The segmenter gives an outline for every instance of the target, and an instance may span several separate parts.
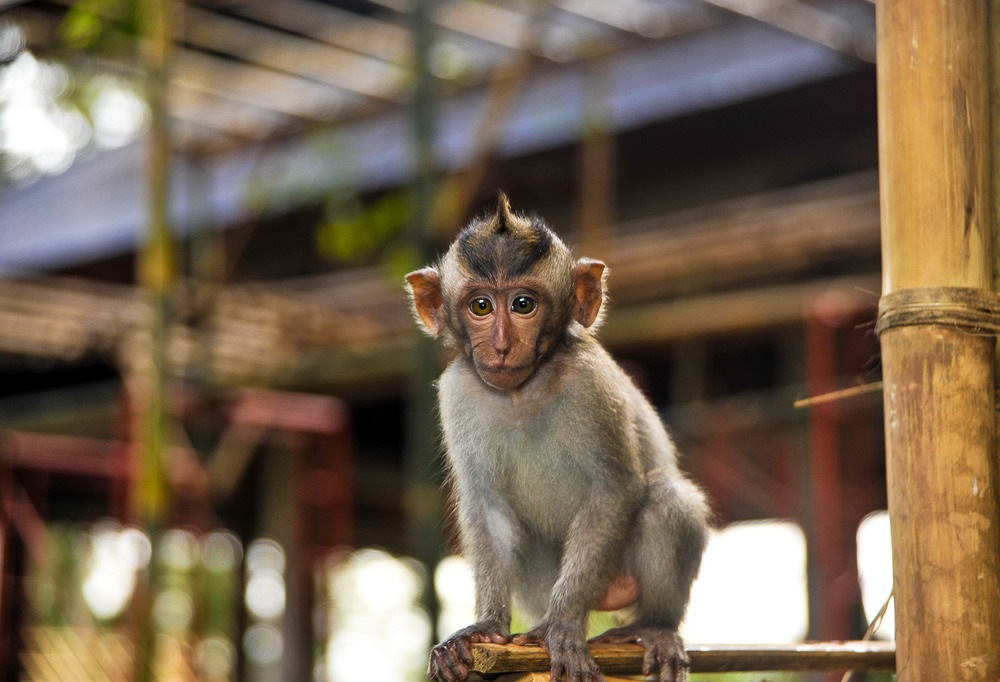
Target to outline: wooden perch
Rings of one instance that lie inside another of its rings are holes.
[[[691,672],[767,671],[878,670],[895,670],[895,642],[853,641],[771,645],[746,644],[742,645],[688,645],[686,649],[691,663]],[[484,675],[548,672],[550,665],[548,655],[539,647],[488,644],[473,644],[472,651],[474,662],[471,671]],[[640,675],[644,650],[640,645],[593,644],[589,650],[602,671],[626,675]]]

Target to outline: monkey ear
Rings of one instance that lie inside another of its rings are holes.
[[[598,320],[604,297],[603,282],[606,267],[603,262],[591,259],[583,258],[576,263],[573,269],[574,291],[574,300],[573,317],[585,327],[590,327]]]
[[[426,330],[434,336],[438,336],[445,328],[442,295],[440,285],[440,276],[437,270],[431,266],[423,269],[409,273],[405,278],[409,285],[411,297],[414,309]]]

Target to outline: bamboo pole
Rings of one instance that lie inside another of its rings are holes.
[[[993,359],[995,340],[975,318],[986,322],[996,297],[990,290],[992,276],[988,83],[990,3],[986,0],[878,0],[877,10],[881,213],[883,248],[883,293],[880,322],[884,385],[888,494],[892,530],[899,680],[1000,680],[1000,507],[998,503]],[[963,315],[943,318],[938,308],[962,308]]]
[[[406,425],[406,450],[404,454],[406,529],[407,551],[432,570],[441,559],[444,542],[440,520],[446,511],[438,464],[436,445],[438,434],[433,384],[440,366],[435,347],[428,338],[418,335],[410,352]],[[433,259],[434,198],[438,185],[438,166],[435,155],[436,118],[435,111],[435,81],[429,67],[430,54],[434,41],[433,15],[438,0],[416,0],[411,13],[414,66],[416,85],[411,107],[411,117],[415,163],[413,185],[415,211],[411,227],[411,241],[420,265]],[[428,581],[423,596],[423,602],[435,622],[439,606],[433,588],[433,581]]]
[[[141,454],[135,507],[141,521],[152,529],[159,524],[165,512],[168,497],[165,456],[168,429],[166,399],[166,385],[168,376],[166,344],[170,320],[170,298],[177,279],[177,264],[169,222],[169,191],[170,145],[167,118],[167,74],[172,45],[170,38],[173,0],[145,0],[141,8],[146,27],[143,43],[147,76],[147,93],[151,115],[147,163],[148,223],[145,243],[138,255],[137,276],[150,307],[149,333],[149,358],[144,360],[144,389],[140,414],[141,426],[137,431]]]
[[[167,511],[170,497],[166,458],[170,429],[167,402],[168,369],[167,338],[170,326],[171,298],[177,277],[177,264],[169,221],[170,137],[168,127],[168,71],[171,59],[174,0],[138,0],[142,24],[141,47],[146,76],[146,87],[151,116],[146,184],[148,193],[146,242],[137,255],[137,277],[149,307],[150,316],[146,334],[147,346],[139,356],[130,358],[130,390],[137,401],[135,437],[138,447],[138,469],[132,504],[133,510],[155,543]],[[152,615],[154,597],[158,580],[157,561],[153,559],[144,584],[138,591],[135,610],[139,620],[135,680],[145,682],[154,678],[156,630]]]

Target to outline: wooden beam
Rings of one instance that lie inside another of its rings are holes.
[[[724,14],[710,9],[697,6],[678,6],[647,2],[643,0],[622,0],[612,3],[601,0],[558,0],[552,4],[560,10],[629,33],[634,33],[645,37],[656,38],[679,34],[720,23],[719,15]]]
[[[247,62],[266,66],[279,71],[304,77],[378,100],[401,101],[408,71],[394,64],[309,39],[296,36],[202,9],[188,3],[184,11],[185,24],[184,31],[178,33],[177,38],[188,41],[191,45],[231,55]]]
[[[189,49],[180,49],[177,53],[171,84],[178,88],[187,88],[257,108],[268,109],[287,115],[318,122],[330,120],[353,100],[361,100],[332,87],[307,79],[248,64],[226,59]]]
[[[883,284],[880,331],[884,383],[888,494],[892,531],[899,680],[1000,679],[1000,511],[993,370],[995,338],[971,325],[933,318],[939,300],[952,308],[974,298],[993,304],[990,182],[989,25],[997,20],[995,1],[881,0],[876,4],[878,41],[878,83]],[[897,315],[900,297],[918,301],[924,315]],[[966,312],[975,318],[981,308],[969,304]],[[905,296],[919,288],[920,297]]]
[[[667,343],[707,336],[748,333],[770,328],[801,324],[812,303],[824,295],[837,307],[837,312],[846,316],[870,310],[874,313],[878,280],[876,276],[858,276],[702,295],[612,309],[605,327],[598,331],[602,341],[612,346],[646,345]]]
[[[809,275],[814,265],[878,257],[878,205],[874,175],[864,174],[761,195],[613,228],[614,239],[606,251],[589,254],[603,258],[612,269],[610,286],[614,309],[601,336],[612,343],[660,343],[699,335],[761,329],[768,325],[798,324],[809,298],[832,288],[844,292],[854,306],[870,305],[877,301],[878,277],[783,284],[764,289],[746,289],[779,273],[800,279]],[[414,329],[406,304],[397,287],[376,270],[358,270],[279,284],[228,287],[210,301],[210,335],[188,327],[174,327],[170,342],[171,361],[182,367],[196,358],[210,358],[217,371],[236,377],[284,371],[295,356],[338,350],[353,358],[363,348],[404,337]],[[142,323],[143,313],[136,291],[128,287],[67,278],[31,278],[20,280],[0,279],[0,351],[73,360],[89,354],[109,355]],[[711,295],[712,289],[738,287],[744,290]]]
[[[862,29],[856,27],[839,15],[797,0],[703,0],[701,1],[753,19],[869,63],[875,62],[874,36]]]
[[[239,15],[289,31],[305,35],[317,40],[364,55],[396,64],[405,64],[410,55],[411,37],[408,30],[403,26],[365,16],[313,0],[246,0],[226,6],[226,9]]]
[[[529,29],[529,19],[527,15],[509,7],[482,3],[441,3],[440,7],[436,7],[432,21],[443,28],[478,39],[485,42],[518,51],[523,43],[522,35]],[[409,14],[413,12],[416,0],[369,0],[374,4],[402,13]]]

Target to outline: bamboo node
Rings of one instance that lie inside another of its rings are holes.
[[[988,290],[964,287],[943,287],[915,287],[892,292],[882,296],[879,303],[879,313],[876,331],[879,335],[890,329],[906,326],[939,325],[982,336],[1000,334],[1000,294]]]

